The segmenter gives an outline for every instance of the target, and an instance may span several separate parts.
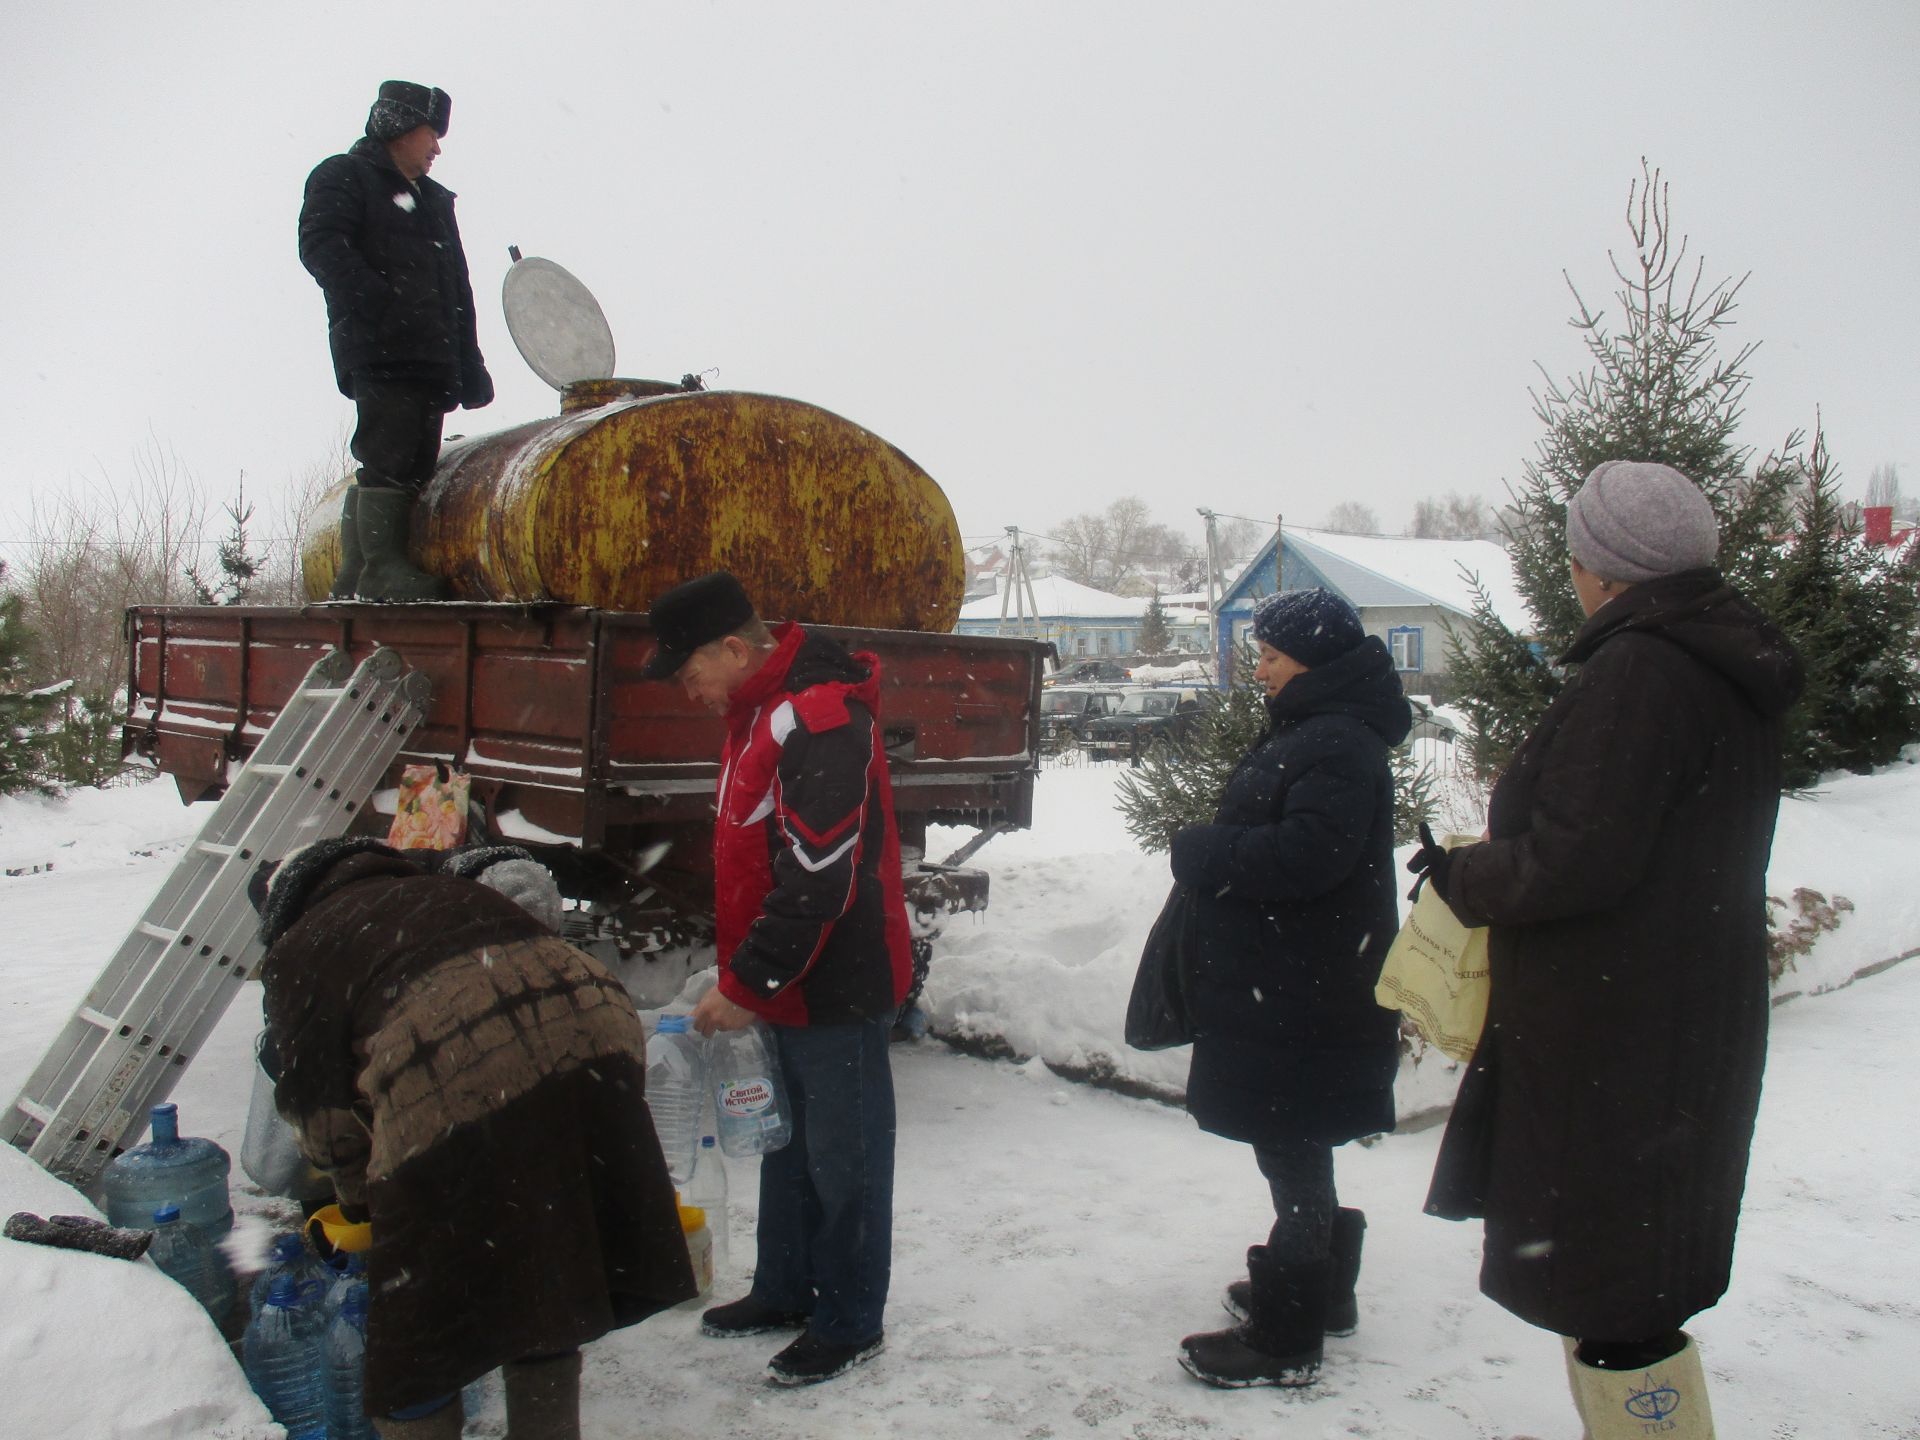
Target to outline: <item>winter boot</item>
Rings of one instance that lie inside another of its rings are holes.
[[[751,1292],[739,1300],[712,1307],[702,1314],[701,1333],[714,1338],[730,1338],[751,1336],[778,1330],[807,1328],[810,1318],[806,1313],[778,1309],[759,1300]]]
[[[882,1353],[885,1348],[884,1332],[877,1333],[868,1340],[843,1345],[821,1340],[809,1329],[775,1355],[769,1362],[768,1377],[775,1384],[792,1387],[819,1383],[836,1377]]]
[[[329,599],[339,601],[353,599],[364,567],[356,517],[361,487],[356,483],[349,486],[343,498],[339,532],[340,566],[329,593]]]
[[[1583,1426],[1581,1440],[1592,1440],[1592,1435],[1586,1424],[1586,1418],[1580,1392],[1576,1358],[1577,1340],[1572,1337],[1562,1337],[1568,1381],[1575,1407]]]
[[[1366,1224],[1364,1213],[1356,1209],[1341,1208],[1336,1211],[1331,1228],[1329,1289],[1325,1334],[1344,1337],[1357,1330],[1357,1302],[1355,1293]],[[1245,1322],[1249,1316],[1251,1285],[1246,1279],[1229,1283],[1222,1305],[1237,1321]],[[1249,1254],[1249,1268],[1253,1265],[1252,1252],[1265,1247],[1251,1247]]]
[[[1192,1335],[1182,1340],[1180,1362],[1187,1371],[1207,1383],[1226,1388],[1273,1385],[1294,1387],[1312,1384],[1321,1366],[1326,1312],[1329,1261],[1286,1268],[1273,1260],[1264,1246],[1249,1251],[1249,1319],[1229,1330]]]
[[[355,487],[360,490],[355,522],[362,556],[362,570],[355,590],[359,599],[401,602],[443,600],[451,593],[447,582],[416,568],[408,558],[409,524],[414,498],[411,492],[391,487]]]
[[[457,1391],[450,1401],[427,1415],[412,1419],[399,1419],[388,1417],[374,1417],[371,1422],[378,1440],[460,1440],[464,1424],[464,1410]]]
[[[508,1440],[581,1440],[579,1411],[582,1358],[578,1350],[563,1355],[508,1363],[503,1367]]]
[[[1679,1352],[1646,1366],[1632,1369],[1608,1369],[1588,1364],[1575,1355],[1571,1363],[1574,1398],[1592,1440],[1636,1440],[1654,1432],[1669,1440],[1712,1440],[1715,1435],[1699,1352],[1690,1337]]]

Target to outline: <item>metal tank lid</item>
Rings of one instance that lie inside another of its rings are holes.
[[[508,329],[521,356],[539,377],[558,391],[575,382],[613,377],[616,351],[610,327],[597,301],[587,287],[561,265],[540,257],[520,258],[514,250],[514,261],[505,274],[502,287],[502,304]]]

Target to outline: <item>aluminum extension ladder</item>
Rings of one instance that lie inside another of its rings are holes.
[[[255,867],[308,843],[342,834],[423,716],[432,691],[425,675],[408,670],[397,652],[381,647],[353,670],[345,651],[331,650],[309,669],[205,823],[0,1122],[0,1134],[56,1176],[86,1191],[147,1124],[150,1107],[164,1100],[263,954],[247,889]]]

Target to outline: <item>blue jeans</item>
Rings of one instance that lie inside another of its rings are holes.
[[[811,1314],[810,1330],[818,1339],[835,1344],[863,1343],[880,1333],[890,1280],[892,1207],[896,1117],[889,1056],[890,1019],[857,1024],[805,1027],[771,1026],[794,1126],[789,1145],[762,1157],[754,1298],[773,1308]]]

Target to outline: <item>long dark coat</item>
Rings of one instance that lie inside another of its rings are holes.
[[[412,862],[380,846],[344,855],[305,877],[294,921],[272,940],[261,970],[277,1078],[276,1101],[313,1163],[330,1172],[343,1203],[365,1207],[372,1226],[366,1376],[368,1413],[380,1414],[452,1392],[510,1359],[561,1353],[694,1295],[695,1285],[670,1181],[644,1098],[644,1030],[623,987],[589,956],[548,934],[514,903],[471,880],[424,874]]]
[[[1492,925],[1490,1011],[1442,1145],[1427,1210],[1448,1218],[1486,1217],[1482,1291],[1523,1319],[1566,1336],[1622,1341],[1668,1333],[1725,1291],[1763,1069],[1768,1008],[1764,888],[1781,778],[1782,717],[1800,690],[1800,663],[1781,633],[1709,569],[1638,585],[1593,614],[1565,658],[1581,667],[1516,755],[1491,797],[1490,842],[1458,852],[1450,865],[1448,902],[1467,924]]]
[[[483,406],[493,398],[493,387],[477,342],[475,303],[454,212],[454,193],[425,175],[409,186],[381,142],[365,137],[343,154],[325,159],[307,178],[298,229],[300,260],[325,292],[330,346],[338,387],[351,399],[356,372],[384,378],[439,381],[444,385],[447,405]]]
[[[1232,772],[1214,823],[1180,831],[1172,845],[1173,876],[1194,889],[1196,910],[1190,995],[1195,1030],[1187,1097],[1189,1111],[1204,1130],[1258,1144],[1304,1139],[1333,1144],[1394,1128],[1392,1085],[1398,1060],[1397,1016],[1374,1002],[1373,987],[1397,927],[1393,854],[1393,790],[1388,751],[1410,730],[1411,712],[1384,644],[1371,637],[1350,654],[1297,675],[1268,704],[1270,727]]]

